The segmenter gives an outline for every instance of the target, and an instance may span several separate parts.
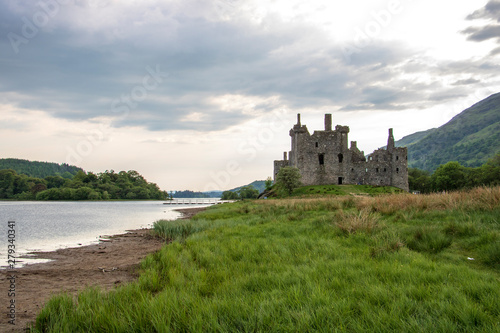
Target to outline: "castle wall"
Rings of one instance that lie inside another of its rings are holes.
[[[394,186],[408,191],[407,148],[395,148],[391,128],[389,134],[387,149],[378,149],[368,156],[368,161],[363,154],[357,147],[356,142],[350,142],[352,147],[348,148],[348,139],[349,127],[337,125],[332,131],[331,120],[331,115],[325,115],[325,131],[316,131],[311,135],[305,125],[300,124],[300,114],[296,125],[290,130],[291,142],[291,149],[288,161],[285,152],[284,160],[274,162],[274,179],[282,166],[290,166],[298,168],[302,176],[302,184],[307,185],[348,184],[365,184],[385,186]]]
[[[302,181],[305,185],[322,184],[330,184],[337,183],[339,177],[345,178],[345,166],[348,160],[349,154],[347,147],[347,137],[348,129],[344,128],[340,128],[333,131],[316,131],[310,136],[308,132],[304,133],[294,133],[296,144],[296,149],[292,154],[297,157],[291,165],[300,169],[302,176]]]

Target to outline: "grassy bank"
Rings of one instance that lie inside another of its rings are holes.
[[[337,196],[352,195],[371,196],[385,194],[391,194],[404,193],[406,192],[396,187],[386,186],[360,185],[318,185],[314,186],[306,186],[295,189],[292,194],[292,197],[302,197],[300,198],[309,197],[326,196],[333,195]]]
[[[162,221],[155,224],[155,229],[163,238],[176,240],[143,261],[141,276],[137,282],[107,293],[92,289],[82,292],[76,300],[64,295],[53,298],[39,314],[34,332],[143,332],[196,331],[245,332],[249,331],[400,332],[498,332],[500,325],[500,188],[446,194],[422,195],[400,194],[378,196],[311,198],[256,201],[215,206],[189,220],[179,221]]]

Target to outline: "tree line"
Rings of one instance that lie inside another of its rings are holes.
[[[161,190],[156,184],[148,182],[136,171],[121,171],[117,173],[113,170],[100,173],[85,172],[81,170],[69,179],[59,175],[42,178],[33,177],[23,174],[19,174],[15,171],[10,169],[0,170],[0,199],[29,200],[99,200],[122,199],[132,200],[141,199],[147,199],[162,200],[167,198],[167,193]]]
[[[466,167],[455,161],[440,165],[433,173],[415,168],[410,168],[408,178],[410,191],[418,191],[422,193],[456,190],[466,188],[471,188],[479,186],[491,186],[500,185],[500,154],[497,155],[481,166],[473,168],[471,167]]]
[[[70,179],[78,172],[84,170],[78,167],[69,165],[65,163],[60,164],[49,162],[30,161],[21,159],[9,158],[0,159],[0,170],[7,169],[15,170],[17,174],[24,174],[31,177],[42,178],[49,176],[59,175],[63,178]]]
[[[248,185],[242,187],[237,190],[231,191],[223,191],[221,199],[224,200],[230,200],[251,199],[256,199],[259,195],[259,191],[252,185]]]
[[[171,198],[209,198],[211,197],[209,194],[201,192],[197,192],[189,190],[184,190],[182,191],[175,191],[175,193],[171,191],[170,194],[169,192]]]

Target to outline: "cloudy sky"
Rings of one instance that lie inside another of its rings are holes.
[[[290,149],[289,128],[295,123],[298,112],[311,132],[323,128],[323,114],[333,113],[333,123],[350,126],[350,140],[356,140],[360,149],[368,153],[386,143],[388,127],[393,127],[396,139],[415,132],[442,125],[467,107],[500,90],[500,1],[404,0],[303,1],[286,0],[1,0],[0,8],[0,156],[78,165],[88,171],[136,170],[165,190],[198,190],[227,189],[271,176],[273,161]]]

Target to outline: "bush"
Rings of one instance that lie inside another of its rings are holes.
[[[236,200],[240,199],[238,193],[231,191],[224,191],[222,194],[221,200]]]
[[[284,167],[279,170],[276,179],[276,186],[279,192],[283,194],[291,195],[294,189],[299,187],[302,185],[300,180],[301,176],[300,172],[298,168],[288,167]]]

